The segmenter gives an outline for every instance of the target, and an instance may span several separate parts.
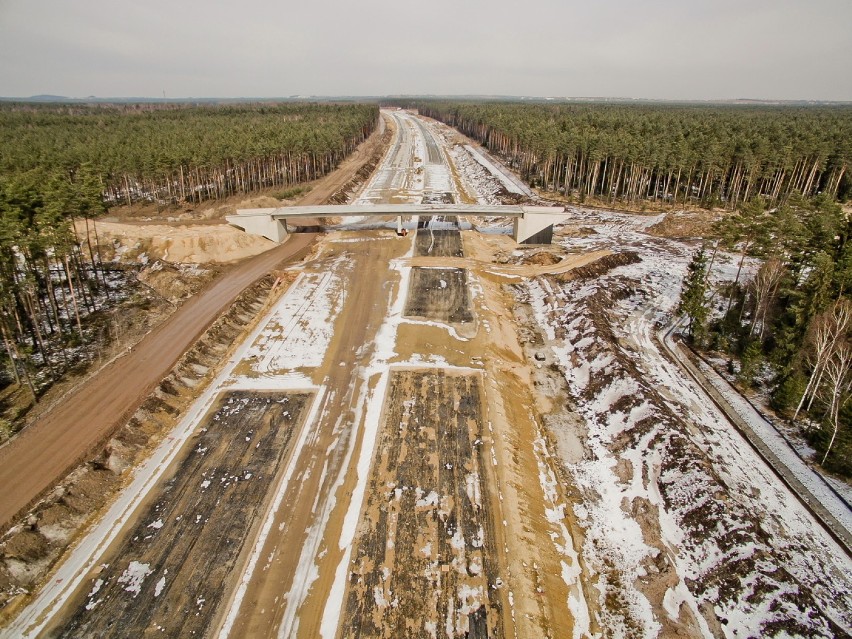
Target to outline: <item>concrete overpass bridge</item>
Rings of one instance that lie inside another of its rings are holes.
[[[513,218],[513,238],[520,244],[551,244],[554,224],[567,220],[568,215],[563,207],[548,207],[517,205],[420,204],[378,204],[370,206],[334,205],[249,209],[238,210],[236,215],[226,217],[228,223],[253,234],[259,235],[280,243],[288,236],[288,220],[295,221],[302,218],[355,217],[397,217],[400,224],[403,217],[420,216],[497,216]]]

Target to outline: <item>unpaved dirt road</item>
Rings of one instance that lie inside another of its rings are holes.
[[[145,398],[192,343],[237,296],[246,287],[285,261],[297,259],[306,254],[315,235],[293,235],[286,243],[236,266],[209,287],[189,301],[127,353],[102,369],[46,415],[0,449],[0,485],[7,487],[0,494],[0,527],[7,528],[14,518],[63,477],[69,470],[108,438]]]

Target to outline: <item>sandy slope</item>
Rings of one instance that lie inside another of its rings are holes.
[[[94,225],[102,245],[119,247],[117,251],[135,259],[144,254],[150,259],[157,259],[177,263],[230,263],[260,254],[272,248],[276,244],[260,236],[248,234],[227,224],[187,225],[176,226],[160,224],[146,224],[97,221]],[[77,222],[77,231],[81,234],[85,233],[83,222]]]

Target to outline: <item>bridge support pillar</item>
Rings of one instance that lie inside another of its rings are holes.
[[[253,210],[251,214],[244,213],[230,216],[226,216],[227,223],[242,229],[248,233],[259,235],[278,243],[282,243],[288,237],[288,228],[285,220],[274,217],[271,213],[277,209],[269,209],[270,213],[266,213],[254,212],[259,210]]]
[[[523,206],[523,215],[514,219],[513,238],[520,244],[551,244],[554,224],[565,221],[566,217],[564,209],[557,212],[553,207],[541,207]]]

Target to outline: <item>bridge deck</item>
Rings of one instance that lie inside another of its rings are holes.
[[[302,217],[334,217],[392,215],[462,215],[523,217],[525,213],[541,207],[528,207],[513,205],[480,205],[435,203],[437,204],[387,204],[365,205],[326,205],[289,207],[258,209],[242,209],[237,211],[237,215],[264,215],[279,219]],[[551,213],[555,210],[547,207]]]

